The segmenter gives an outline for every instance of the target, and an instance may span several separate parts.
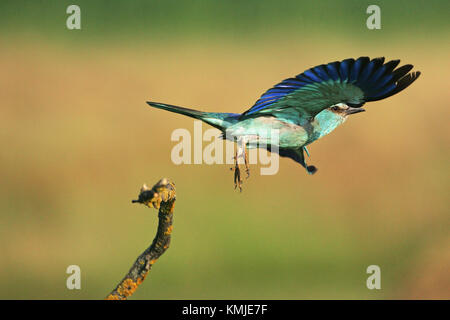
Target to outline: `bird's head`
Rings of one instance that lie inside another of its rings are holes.
[[[327,109],[327,110],[331,111],[334,115],[335,116],[345,119],[347,116],[361,112],[365,111],[366,110],[356,105],[354,106],[350,106],[346,104],[342,103],[339,103]]]
[[[318,114],[316,116],[313,123],[313,126],[318,133],[319,134],[319,138],[332,132],[335,128],[344,123],[349,115],[354,114],[365,111],[365,110],[361,108],[356,106],[352,107],[346,104],[341,103],[332,106],[322,111]]]

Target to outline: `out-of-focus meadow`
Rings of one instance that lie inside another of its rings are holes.
[[[448,1],[379,1],[382,12],[382,30],[366,29],[367,3],[359,1],[322,1],[315,4],[299,1],[206,1],[130,2],[80,1],[83,29],[70,31],[65,28],[67,1],[10,2],[0,4],[0,213],[0,299],[101,299],[109,293],[155,236],[157,211],[131,204],[143,182],[152,184],[165,175],[177,183],[177,197],[172,247],[161,257],[133,298],[138,299],[258,299],[333,299],[450,298],[449,165],[449,42]],[[235,192],[229,165],[174,165],[170,160],[172,130],[180,127],[193,131],[192,119],[147,107],[146,99],[212,111],[241,112],[249,108],[265,89],[310,67],[323,63],[362,55],[381,56],[412,64],[423,73],[417,82],[397,96],[367,105],[367,112],[353,116],[342,128],[310,146],[310,163],[320,168],[317,174],[309,177],[301,167],[289,159],[281,159],[278,175],[260,176],[257,164],[242,193]],[[73,264],[81,266],[82,290],[66,289],[66,267]],[[381,266],[381,290],[366,289],[366,268],[373,264]]]

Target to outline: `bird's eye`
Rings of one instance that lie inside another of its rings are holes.
[[[337,106],[333,106],[331,109],[334,111],[338,111],[340,108]]]

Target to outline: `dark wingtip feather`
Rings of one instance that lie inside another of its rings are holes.
[[[394,89],[386,94],[376,98],[368,100],[369,101],[376,101],[384,99],[394,95],[402,91],[412,84],[414,81],[418,79],[421,74],[420,70],[414,72],[408,73],[404,75],[398,80],[396,80]],[[408,70],[407,69],[411,70],[413,66],[408,64],[406,69],[405,67],[404,70]]]
[[[378,58],[374,58],[373,61],[375,61],[379,64],[381,65],[384,64],[385,58],[386,57],[376,57]]]
[[[405,65],[400,67],[392,72],[394,81],[396,81],[400,79],[406,75],[410,71],[413,69],[413,65],[409,64],[407,64]]]
[[[386,73],[390,73],[391,72],[397,67],[400,62],[400,60],[398,59],[396,60],[392,60],[386,63],[385,64],[386,69]]]
[[[397,86],[395,90],[394,89],[395,93],[399,92],[403,90],[413,83],[420,75],[421,74],[420,71],[415,71],[417,72],[412,72],[407,74],[399,80],[397,82]]]

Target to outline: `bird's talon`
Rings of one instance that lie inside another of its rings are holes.
[[[243,182],[241,178],[240,169],[238,164],[236,163],[235,167],[231,169],[234,169],[234,188],[235,190],[238,186],[241,193],[242,191],[242,184]]]

